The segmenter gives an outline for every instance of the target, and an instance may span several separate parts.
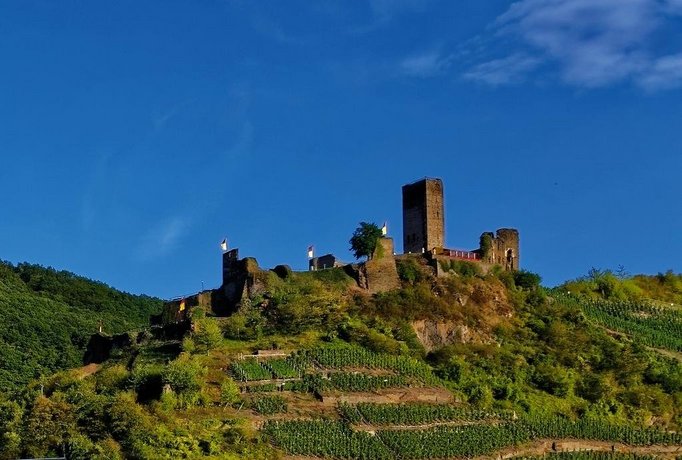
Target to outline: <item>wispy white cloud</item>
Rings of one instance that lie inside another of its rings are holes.
[[[430,51],[407,57],[400,62],[400,68],[402,73],[409,76],[426,77],[432,76],[440,74],[448,68],[452,58],[448,55],[444,55],[439,51]]]
[[[579,87],[594,88],[624,82],[632,82],[648,89],[663,89],[678,86],[679,77],[677,67],[678,55],[662,56],[655,53],[655,41],[658,33],[672,21],[675,14],[682,13],[682,0],[521,0],[512,4],[489,28],[489,52],[502,48],[504,55],[477,62],[463,74],[465,78],[497,85],[521,81],[538,68],[540,63],[547,64],[563,83]],[[485,69],[494,69],[493,78],[489,77]],[[527,55],[526,61],[520,61],[518,56]],[[504,79],[506,75],[515,75],[515,78]]]
[[[463,79],[478,81],[494,86],[516,83],[523,81],[528,73],[538,67],[541,63],[540,59],[522,53],[518,53],[507,57],[482,63],[475,66],[463,74]]]
[[[152,113],[151,118],[152,124],[155,130],[159,130],[164,128],[170,120],[178,115],[189,106],[195,102],[197,98],[192,98],[179,102],[172,106],[163,110],[156,111]]]
[[[139,260],[147,261],[159,258],[166,255],[176,248],[180,241],[185,236],[189,229],[188,219],[179,216],[175,216],[159,223],[148,231],[141,237],[137,251],[136,256]]]
[[[670,89],[676,88],[682,86],[682,53],[674,55],[666,56],[657,59],[649,69],[638,79],[638,83],[645,89],[651,91]]]

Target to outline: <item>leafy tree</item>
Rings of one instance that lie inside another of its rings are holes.
[[[192,340],[196,346],[197,350],[204,351],[208,351],[216,347],[222,340],[222,332],[219,326],[213,319],[204,318],[194,322],[194,330],[191,335]]]
[[[21,423],[23,412],[20,405],[14,401],[4,400],[0,400],[0,458],[17,458],[19,455]]]
[[[480,244],[479,244],[482,257],[484,258],[488,257],[489,254],[492,247],[493,238],[491,233],[487,232],[482,234],[480,238]]]
[[[110,426],[111,432],[115,439],[119,441],[132,458],[142,458],[140,441],[152,438],[153,422],[151,418],[135,400],[136,398],[134,393],[125,393],[121,392],[116,396],[109,410]]]
[[[167,365],[162,374],[162,380],[165,385],[170,385],[171,389],[178,395],[178,405],[186,407],[190,407],[198,402],[203,383],[203,377],[206,372],[204,368],[195,361],[181,358],[174,361]]]
[[[41,396],[37,398],[30,412],[24,421],[24,449],[31,457],[42,457],[51,452],[61,452],[69,435],[75,431],[75,421],[73,409],[60,395],[54,395],[51,399]]]
[[[361,222],[353,234],[350,240],[351,248],[356,258],[358,259],[364,256],[371,260],[375,251],[379,239],[382,235],[381,229],[374,223]]]

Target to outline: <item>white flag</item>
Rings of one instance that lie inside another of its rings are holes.
[[[220,244],[222,251],[227,251],[228,246],[227,245],[227,239],[225,238]]]
[[[314,257],[314,245],[313,247],[312,245],[308,247],[308,258],[311,259]]]
[[[385,221],[381,229],[383,237],[387,235],[387,224]]]

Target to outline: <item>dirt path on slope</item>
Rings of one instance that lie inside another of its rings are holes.
[[[647,446],[632,446],[620,443],[571,439],[561,439],[557,440],[547,439],[542,439],[518,446],[510,447],[489,455],[474,457],[475,460],[507,459],[520,456],[539,456],[553,452],[552,443],[556,443],[556,451],[599,451],[610,452],[613,446],[615,452],[624,453],[631,453],[643,455],[656,455],[666,459],[673,459],[682,454],[682,446],[665,446],[661,445]]]
[[[672,350],[647,346],[645,347],[649,350],[655,352],[670,358],[673,358],[681,362],[682,362],[682,352],[679,352]],[[632,343],[632,339],[630,335],[622,332],[607,328],[602,325],[601,327],[610,335],[613,337],[623,337]]]
[[[87,365],[73,370],[75,376],[79,379],[83,379],[97,372],[101,369],[101,364],[92,363]]]

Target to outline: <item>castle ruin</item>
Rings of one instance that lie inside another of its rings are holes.
[[[485,232],[481,235],[479,248],[471,250],[452,249],[445,246],[444,191],[442,180],[437,178],[425,178],[402,187],[403,234],[403,254],[396,256],[392,238],[384,236],[379,239],[374,257],[365,262],[353,264],[343,264],[332,253],[309,259],[308,266],[309,271],[340,268],[357,281],[358,287],[372,294],[400,288],[396,258],[411,257],[423,257],[437,276],[449,276],[450,272],[440,262],[459,260],[480,264],[482,271],[486,272],[494,266],[499,266],[508,271],[519,270],[519,232],[512,228],[501,228],[494,232]],[[240,259],[238,249],[223,252],[222,259],[222,284],[220,288],[209,290],[168,302],[156,321],[160,324],[178,323],[186,319],[190,309],[199,306],[212,310],[217,316],[226,316],[237,310],[244,300],[266,292],[262,276],[268,271],[260,269],[256,260],[249,257]],[[283,279],[289,277],[292,269],[285,265],[279,265],[271,270]]]
[[[490,266],[499,265],[507,271],[519,270],[519,231],[512,228],[500,228],[495,233],[485,232],[481,235],[479,248],[471,250],[448,249],[445,245],[444,207],[444,190],[442,180],[437,178],[425,178],[418,181],[402,186],[403,228],[403,250],[405,254],[416,253],[428,254],[433,259],[457,259],[480,263],[486,271]]]

